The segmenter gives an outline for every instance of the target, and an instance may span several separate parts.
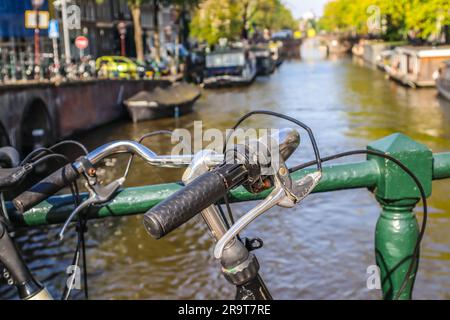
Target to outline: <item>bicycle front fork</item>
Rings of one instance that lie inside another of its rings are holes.
[[[237,290],[236,295],[236,300],[272,300],[272,297],[268,290],[259,273],[260,266],[256,257],[244,243],[239,238],[234,238],[224,249],[220,262],[222,266],[222,273],[227,280],[227,281],[236,286]]]
[[[11,279],[17,288],[19,295],[22,300],[51,300],[52,298],[44,286],[41,285],[31,274],[17,248],[13,240],[9,235],[6,225],[0,220],[0,260],[8,272],[7,274]]]

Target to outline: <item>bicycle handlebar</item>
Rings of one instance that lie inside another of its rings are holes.
[[[144,216],[144,225],[148,233],[156,239],[161,238],[182,225],[188,221],[200,212],[216,202],[224,196],[230,189],[241,184],[247,180],[248,173],[244,165],[240,164],[225,164],[217,168],[200,176],[192,182],[169,197],[148,211]]]
[[[144,216],[144,225],[148,233],[155,239],[159,239],[179,227],[192,218],[201,211],[217,201],[227,193],[227,189],[223,180],[219,175],[213,172],[208,172],[195,180],[185,188],[181,189],[148,211]]]
[[[193,157],[192,155],[165,155],[159,156],[150,149],[139,143],[134,141],[121,140],[112,142],[99,147],[88,154],[83,158],[93,165],[97,164],[103,159],[114,154],[128,153],[137,155],[146,161],[148,164],[160,167],[180,168],[186,167],[190,164]],[[76,180],[83,171],[82,160],[78,160],[59,169],[47,177],[36,184],[27,191],[16,197],[13,201],[14,206],[19,212],[23,213],[54,194]],[[218,155],[210,159],[211,165],[223,163],[223,155]]]
[[[76,180],[79,176],[79,172],[75,170],[71,163],[59,169],[33,186],[28,190],[24,192],[18,196],[13,200],[13,204],[18,211],[22,213],[28,210],[37,204],[41,202],[65,187]]]

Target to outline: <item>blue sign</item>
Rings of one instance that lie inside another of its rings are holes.
[[[28,37],[32,38],[34,35],[34,29],[25,29],[25,16],[24,14],[26,10],[32,10],[33,8],[30,0],[0,0],[0,37]],[[48,11],[48,1],[45,1],[44,5],[39,9],[43,11]],[[47,30],[41,30],[41,34],[45,36],[47,34]]]
[[[55,39],[59,38],[59,30],[58,21],[54,19],[51,19],[49,22],[48,33],[48,37],[51,39]]]

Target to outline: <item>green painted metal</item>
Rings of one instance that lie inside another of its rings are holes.
[[[418,222],[412,210],[420,199],[420,193],[413,180],[397,165],[391,161],[378,157],[370,156],[367,158],[377,161],[380,169],[380,176],[374,193],[382,208],[382,212],[377,222],[375,238],[375,250],[377,263],[380,268],[383,294],[385,299],[391,299],[395,298],[404,280],[405,275],[411,263],[417,263],[410,258],[414,250],[419,233]],[[417,177],[421,182],[427,196],[431,195],[431,191],[433,167],[433,153],[425,146],[400,133],[388,136],[369,145],[368,149],[378,151],[393,156],[407,166]],[[415,271],[411,276],[407,286],[399,298],[404,299],[410,299],[415,278]]]
[[[89,219],[102,218],[112,216],[122,216],[145,213],[149,209],[181,188],[181,184],[172,183],[166,184],[129,188],[119,191],[117,195],[112,202],[105,206],[90,208],[86,214]],[[315,192],[322,192],[354,188],[375,187],[379,175],[379,171],[375,161],[365,161],[363,162],[336,165],[325,167],[323,177]],[[73,209],[73,203],[71,195],[64,195],[62,196],[54,196],[36,206],[23,214],[21,214],[14,210],[10,202],[7,204],[10,220],[18,227],[47,225],[48,224],[56,224],[64,222]],[[256,195],[248,192],[243,187],[235,189],[230,194],[230,202],[239,202],[257,200],[265,198],[271,190]],[[306,169],[293,174],[293,179],[298,179],[303,176],[312,171],[312,169]],[[81,196],[85,197],[88,195],[84,194]]]
[[[450,152],[446,152],[448,153],[442,153],[434,154],[433,171],[433,178],[434,180],[450,178]]]

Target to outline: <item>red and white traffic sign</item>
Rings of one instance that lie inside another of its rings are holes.
[[[83,50],[87,48],[89,44],[89,41],[87,37],[83,36],[78,36],[75,40],[75,45],[78,49]]]

